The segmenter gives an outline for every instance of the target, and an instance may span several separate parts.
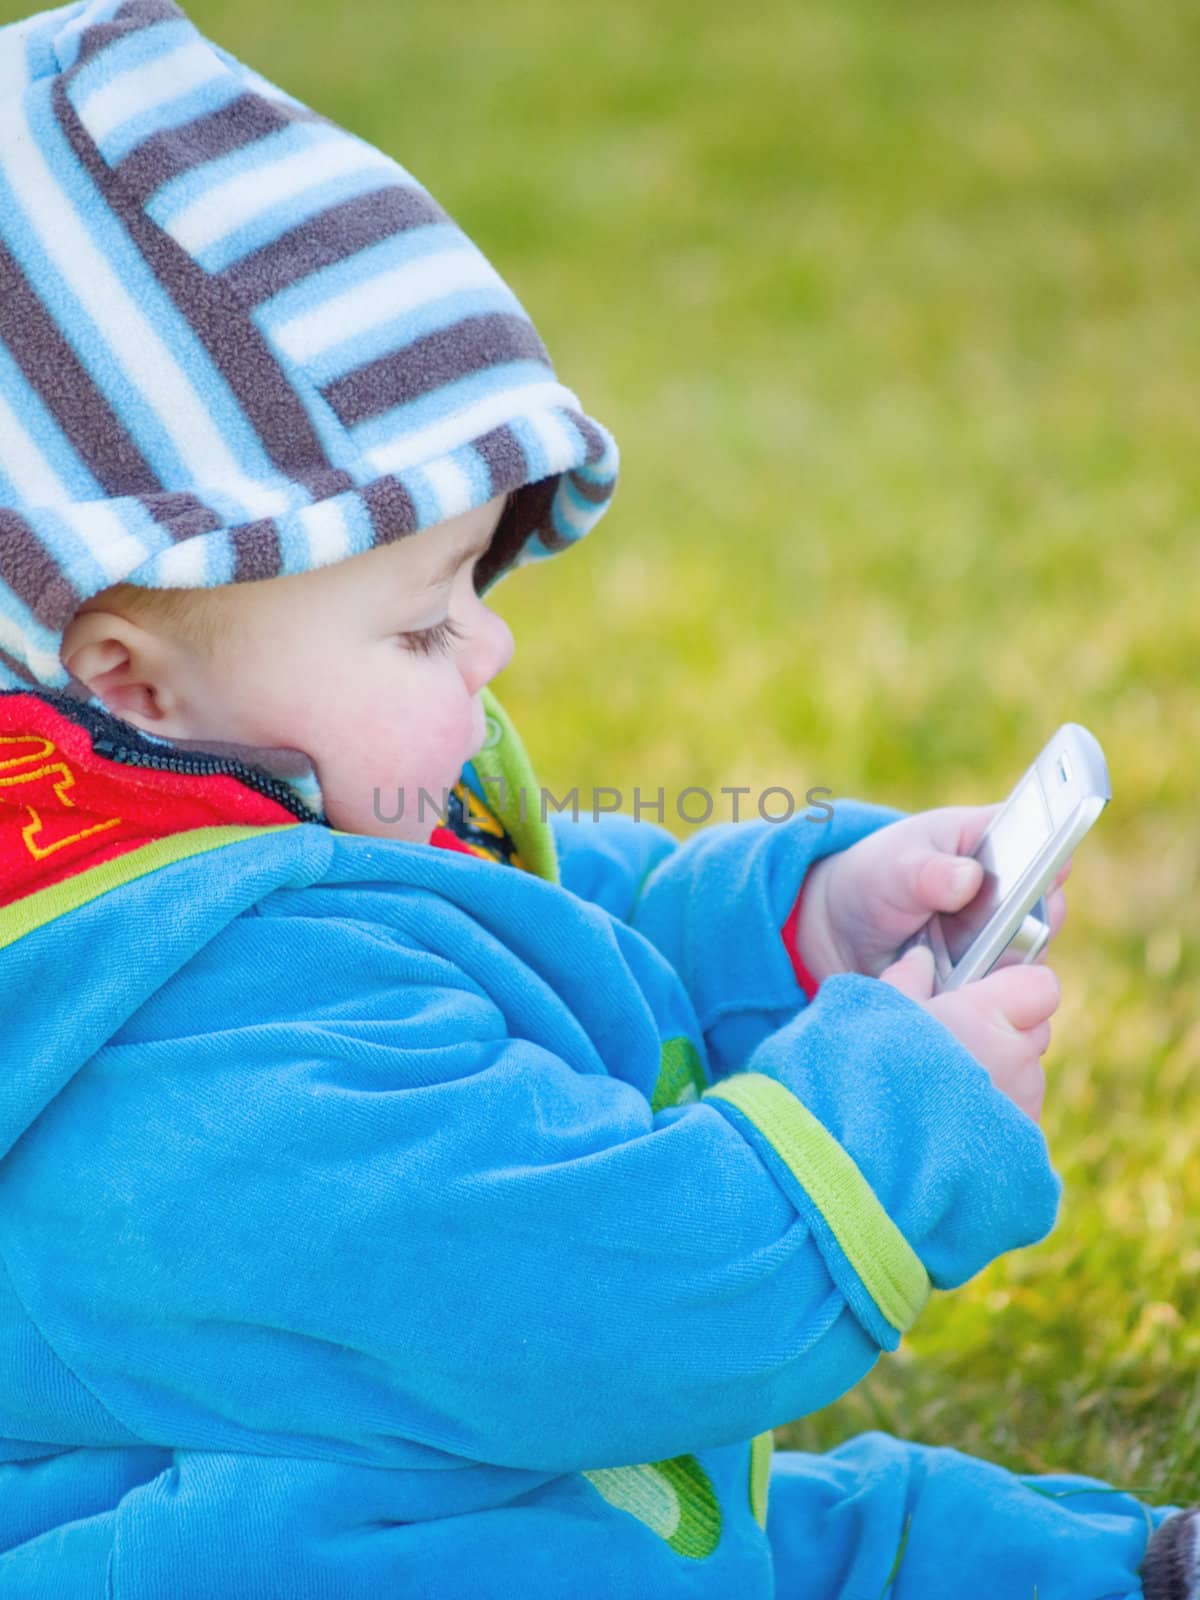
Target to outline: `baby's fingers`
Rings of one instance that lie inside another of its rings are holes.
[[[1044,1055],[1049,1046],[1051,1035],[1051,1023],[1046,1020],[1033,1027],[1024,1031],[1023,1038],[1031,1052],[1039,1058]]]
[[[913,999],[920,1001],[927,999],[932,995],[935,975],[934,959],[931,950],[921,944],[910,948],[901,959],[893,963],[880,974],[880,981],[887,983]]]
[[[1052,969],[1038,963],[999,968],[978,982],[978,999],[1003,1017],[1013,1029],[1021,1031],[1035,1027],[1048,1019],[1057,1008],[1061,997],[1060,983]]]
[[[1049,935],[1041,951],[1035,959],[1039,963],[1045,962],[1049,953],[1049,948],[1060,932],[1066,920],[1067,908],[1063,886],[1070,873],[1073,862],[1072,857],[1064,865],[1057,874],[1045,898],[1046,906],[1046,918],[1049,929]]]
[[[1050,944],[1060,931],[1066,919],[1067,909],[1064,893],[1061,888],[1054,888],[1046,897],[1047,919],[1050,932],[1047,944],[1037,959],[1043,960]]]
[[[1033,1028],[1017,1031],[1005,1030],[1003,1035],[993,1034],[993,1041],[984,1064],[995,1087],[1010,1098],[1023,1111],[1035,1121],[1040,1120],[1046,1089],[1046,1074],[1041,1059],[1050,1043],[1050,1023],[1044,1020]]]

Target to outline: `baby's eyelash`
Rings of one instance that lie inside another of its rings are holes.
[[[413,652],[423,654],[431,654],[448,651],[455,640],[460,640],[465,636],[454,620],[446,619],[430,628],[420,631],[404,633],[399,636],[405,647]]]

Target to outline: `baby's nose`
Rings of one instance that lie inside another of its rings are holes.
[[[515,650],[515,642],[510,628],[502,617],[486,608],[464,662],[464,676],[469,676],[470,688],[475,692],[494,678],[507,666]]]

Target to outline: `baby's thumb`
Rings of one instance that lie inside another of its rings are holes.
[[[932,952],[925,945],[915,945],[908,950],[904,956],[880,974],[880,981],[890,984],[912,999],[921,1000],[931,998],[933,991],[935,970]]]

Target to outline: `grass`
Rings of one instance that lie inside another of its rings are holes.
[[[911,808],[999,799],[1053,728],[1068,718],[1091,726],[1109,754],[1115,800],[1078,855],[1056,965],[1065,989],[1051,1048],[1045,1128],[1067,1188],[1056,1233],[934,1301],[902,1348],[836,1405],[779,1431],[780,1446],[823,1449],[869,1425],[988,1456],[1020,1471],[1076,1470],[1182,1501],[1200,1490],[1200,1012],[1200,839],[1195,826],[1200,568],[1200,253],[1197,249],[1200,12],[1182,0],[990,0],[897,7],[880,0],[766,0],[741,10],[703,0],[395,6],[382,0],[195,0],[189,12],[204,31],[295,94],[384,147],[420,178],[487,252],[531,311],[564,379],[621,442],[624,476],[612,513],[580,548],[493,591],[519,647],[498,688],[549,787],[813,786]]]

